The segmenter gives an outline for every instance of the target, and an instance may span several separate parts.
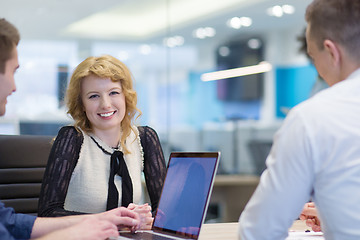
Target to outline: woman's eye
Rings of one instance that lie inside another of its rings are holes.
[[[90,94],[89,99],[93,99],[98,97],[98,95],[94,94],[95,95],[91,95]]]
[[[109,95],[117,95],[121,93],[117,91],[113,91],[109,93],[111,94]]]

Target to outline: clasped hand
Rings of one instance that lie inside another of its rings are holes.
[[[312,228],[312,230],[316,232],[320,232],[321,230],[320,219],[319,221],[317,210],[314,203],[312,202],[308,202],[310,203],[306,203],[300,215],[300,220],[306,220],[306,225]]]

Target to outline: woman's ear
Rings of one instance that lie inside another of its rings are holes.
[[[338,46],[337,44],[332,41],[327,39],[328,40],[325,40],[323,44],[324,44],[324,48],[327,53],[328,53],[334,66],[338,65],[340,63],[341,55],[341,51]]]

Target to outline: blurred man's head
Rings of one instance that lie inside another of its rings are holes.
[[[18,30],[10,23],[4,19],[0,19],[0,116],[4,116],[6,108],[7,97],[13,93],[16,89],[14,78],[14,74],[19,66],[18,61],[17,48],[20,38]]]
[[[320,75],[330,86],[344,79],[360,65],[360,1],[348,0],[315,0],[307,7],[306,14],[306,20],[308,24],[306,34],[307,46],[308,52],[314,63]],[[352,67],[348,67],[351,63]]]

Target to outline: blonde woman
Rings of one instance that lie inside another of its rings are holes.
[[[151,227],[152,221],[151,209],[156,211],[166,171],[166,167],[162,150],[158,136],[154,129],[146,126],[135,126],[133,122],[135,115],[140,112],[136,107],[137,95],[134,89],[131,73],[123,63],[114,57],[106,55],[99,57],[90,57],[79,64],[72,75],[66,95],[66,101],[68,112],[75,121],[74,126],[67,126],[60,129],[51,151],[42,186],[39,202],[39,216],[59,216],[86,213],[96,213],[122,206],[141,213],[143,223],[142,228],[147,229]],[[144,196],[141,180],[141,173],[144,172],[145,180],[151,202],[151,207],[147,204],[139,205]]]
[[[139,226],[139,216],[134,212],[122,207],[105,212],[91,215],[74,216],[70,216],[55,218],[43,218],[25,214],[15,213],[14,209],[10,207],[5,207],[4,203],[0,201],[0,239],[49,239],[53,240],[55,239],[80,240],[84,239],[89,240],[101,240],[119,236],[118,227],[127,227],[136,230]],[[0,18],[0,117],[4,115],[6,111],[7,97],[16,91],[16,87],[14,75],[19,66],[17,46],[20,40],[20,35],[16,27],[5,19]]]

